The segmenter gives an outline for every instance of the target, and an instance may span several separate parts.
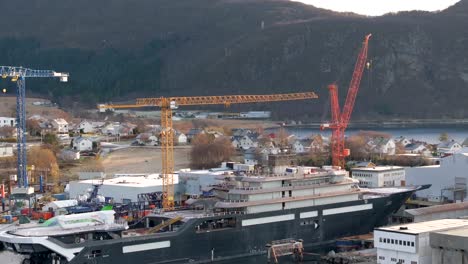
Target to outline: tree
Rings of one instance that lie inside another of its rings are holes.
[[[26,126],[27,130],[31,136],[36,136],[40,135],[41,131],[41,128],[39,124],[38,120],[32,119],[28,119],[26,122]]]
[[[36,170],[46,170],[50,171],[50,175],[52,182],[57,183],[59,182],[59,174],[60,172],[56,157],[52,150],[46,148],[38,147],[33,147],[27,152],[28,165],[35,165]]]
[[[439,137],[439,141],[441,142],[448,141],[449,139],[448,133],[444,132],[440,134]]]
[[[214,138],[209,135],[203,134],[198,134],[192,141],[192,147],[190,155],[191,157],[191,166],[195,168],[212,168],[218,166],[221,162],[225,161],[230,160],[234,152],[234,148],[230,142],[229,138],[225,137]]]
[[[350,157],[353,159],[362,160],[360,159],[365,159],[369,156],[370,152],[369,147],[368,147],[366,138],[364,136],[357,134],[358,135],[354,135],[347,138],[345,144],[346,148],[350,149],[351,155]]]

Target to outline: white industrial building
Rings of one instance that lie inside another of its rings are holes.
[[[104,180],[96,179],[92,180],[74,181],[70,182],[69,187],[69,191],[71,199],[76,198],[80,195],[87,194],[89,190],[94,188],[94,185],[100,185],[99,188],[98,194],[112,199],[117,203],[138,202],[138,194],[145,193],[162,192],[162,179],[159,174],[151,174],[147,175],[143,174],[133,175],[122,176]],[[174,174],[175,201],[180,201],[179,182],[178,174]]]
[[[409,185],[418,185],[431,184],[430,188],[416,192],[416,196],[433,202],[452,201],[466,201],[467,193],[466,189],[468,176],[468,155],[464,153],[457,153],[440,159],[440,164],[438,165],[415,167],[409,167],[405,168],[406,176],[406,183]]]
[[[444,231],[434,232],[430,234],[430,243],[432,250],[432,264],[441,264],[468,263],[468,227],[463,227],[461,228],[453,229]]]
[[[377,166],[371,167],[355,168],[351,169],[352,174],[352,178],[359,180],[359,184],[361,187],[372,188],[382,187],[397,186],[405,186],[405,170],[403,167],[393,166]]]
[[[4,126],[11,127],[15,127],[16,125],[16,118],[6,117],[0,117],[0,127],[6,127]]]
[[[432,264],[432,250],[430,244],[430,232],[434,232],[448,230],[463,227],[468,227],[468,220],[458,219],[444,219],[432,221],[408,224],[386,227],[378,228],[374,230],[374,245],[377,249],[377,264]]]

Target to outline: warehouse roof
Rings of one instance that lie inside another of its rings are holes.
[[[137,187],[160,186],[162,186],[162,178],[160,178],[160,174],[150,174],[146,175],[126,176],[117,177],[109,179],[105,179],[102,183],[102,185],[114,186]],[[80,183],[101,184],[101,180],[86,180],[80,181]],[[178,175],[173,173],[174,180],[174,184],[178,184]]]
[[[450,211],[467,210],[468,208],[468,202],[463,202],[461,203],[455,203],[426,207],[414,209],[410,209],[406,210],[406,212],[414,216],[426,215],[436,213],[448,212]]]
[[[377,228],[374,230],[378,231],[391,232],[409,234],[413,234],[413,235],[430,232],[439,231],[456,228],[463,227],[468,227],[468,220],[460,219],[443,219],[439,220],[429,221],[424,222],[414,223]]]

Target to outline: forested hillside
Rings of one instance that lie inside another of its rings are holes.
[[[66,108],[72,105],[89,105],[97,102],[129,100],[138,96],[190,95],[287,92],[314,90],[320,95],[320,100],[280,104],[289,111],[275,112],[285,117],[320,120],[328,116],[328,97],[326,85],[335,81],[340,85],[341,98],[345,96],[359,47],[365,34],[372,33],[369,56],[372,64],[363,79],[353,118],[368,119],[401,118],[462,118],[468,116],[464,106],[468,92],[468,1],[464,0],[449,9],[437,13],[408,12],[371,18],[350,14],[335,13],[294,2],[274,0],[135,0],[65,1],[51,0],[19,0],[2,4],[0,20],[0,64],[25,66],[71,72],[69,84],[60,84],[55,80],[28,80],[29,92],[53,98]],[[251,106],[256,109],[278,108],[279,104]],[[2,85],[12,85],[2,81]]]

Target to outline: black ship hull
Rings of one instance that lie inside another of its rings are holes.
[[[236,226],[231,228],[224,228],[215,230],[197,231],[197,227],[202,222],[208,220],[216,220],[216,216],[190,220],[177,231],[144,236],[128,237],[110,240],[87,242],[79,253],[68,262],[74,264],[96,263],[105,264],[134,263],[142,264],[157,263],[201,263],[252,256],[266,253],[266,245],[273,241],[285,239],[302,239],[306,250],[313,250],[325,244],[329,244],[336,238],[353,235],[369,233],[377,226],[385,225],[390,214],[398,209],[415,190],[409,190],[378,197],[362,200],[271,212],[241,215],[235,215],[236,221]],[[64,248],[76,247],[76,245],[67,245],[49,237]]]

